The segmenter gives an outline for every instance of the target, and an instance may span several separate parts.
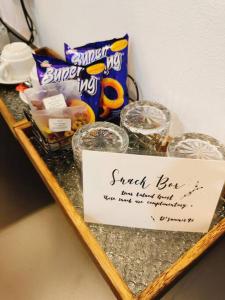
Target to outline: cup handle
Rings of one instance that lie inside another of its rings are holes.
[[[9,64],[6,62],[2,62],[0,65],[0,78],[2,78],[4,80],[8,80],[10,79],[8,68]]]

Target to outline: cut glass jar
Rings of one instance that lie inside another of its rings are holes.
[[[100,151],[111,152],[124,153],[128,150],[129,140],[128,135],[124,129],[114,124],[106,122],[98,122],[86,125],[80,128],[72,138],[72,146],[74,157],[74,159],[77,164],[79,168],[81,168],[82,158],[82,150],[87,150]]]
[[[167,152],[167,156],[178,157],[200,159],[225,160],[225,147],[218,141],[214,138],[208,135],[197,133],[186,133],[181,136],[174,138],[172,142],[168,145]]]
[[[130,143],[130,147],[134,149],[148,149],[151,153],[156,151],[155,147],[157,143],[159,143],[162,138],[168,134],[171,118],[170,113],[167,108],[160,104],[156,102],[146,101],[137,101],[139,102],[132,103],[126,106],[121,112],[121,126],[126,129],[129,136]]]

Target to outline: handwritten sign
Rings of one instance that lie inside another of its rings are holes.
[[[164,230],[202,232],[208,231],[211,222],[217,205],[224,182],[225,176],[225,161],[198,160],[196,159],[174,158],[111,153],[90,151],[83,151],[83,180],[84,214],[85,221],[89,222],[131,227]]]

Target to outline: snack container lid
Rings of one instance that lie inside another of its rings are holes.
[[[208,135],[199,133],[186,133],[181,136],[174,138],[172,142],[168,146],[167,151],[167,155],[173,157],[178,157],[198,159],[225,160],[225,147],[218,141],[214,138]]]
[[[145,135],[149,135],[157,133],[161,134],[161,132],[168,130],[170,123],[170,113],[167,108],[160,104],[156,102],[148,101],[137,101],[137,102],[129,104],[122,110],[121,115],[121,125],[129,131],[133,133],[139,133]]]

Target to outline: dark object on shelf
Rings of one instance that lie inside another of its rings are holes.
[[[39,55],[47,56],[51,56],[51,57],[59,59],[64,60],[62,56],[61,56],[55,51],[50,48],[46,47],[41,47],[43,48],[39,48],[35,50],[35,53]]]
[[[138,85],[134,78],[129,74],[128,75],[127,80],[130,80],[132,83],[134,87],[136,95],[136,99],[132,99],[134,98],[130,96],[128,92],[129,103],[130,102],[139,101],[139,92]]]

